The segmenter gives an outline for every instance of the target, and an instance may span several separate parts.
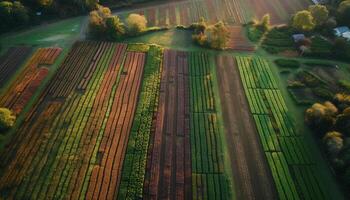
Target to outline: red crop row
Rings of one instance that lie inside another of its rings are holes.
[[[172,195],[176,195],[176,199],[191,199],[191,166],[189,120],[189,101],[188,72],[187,57],[185,53],[167,50],[164,52],[163,69],[161,80],[159,104],[152,147],[148,162],[146,179],[145,184],[145,198],[156,199],[167,199],[172,198]]]
[[[26,58],[31,53],[32,49],[33,48],[27,47],[12,47],[2,56],[0,58],[0,87],[2,87],[6,82],[19,68]]]
[[[46,76],[49,71],[40,65],[52,65],[61,52],[61,48],[42,48],[37,50],[30,60],[26,65],[24,70],[19,74],[16,80],[12,83],[10,87],[0,99],[0,106],[10,108],[15,114],[19,114],[24,107],[30,99],[41,82]]]

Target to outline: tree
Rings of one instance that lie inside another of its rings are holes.
[[[10,128],[14,125],[16,118],[10,110],[6,108],[0,108],[0,131],[2,131],[6,130]]]
[[[125,30],[124,25],[120,20],[118,16],[113,16],[108,18],[107,18],[106,22],[107,32],[109,37],[113,40],[117,40],[121,38],[125,33]]]
[[[16,24],[21,25],[27,24],[27,23],[29,20],[28,9],[21,4],[22,3],[18,1],[14,1],[13,4],[13,18]]]
[[[337,155],[342,149],[344,145],[343,140],[343,135],[340,133],[336,131],[332,131],[327,133],[326,134],[323,138],[323,141],[327,148],[328,153],[333,157],[333,158],[337,156]]]
[[[145,17],[145,16],[137,14],[130,14],[127,18],[126,20],[127,28],[129,32],[130,35],[136,35],[146,30],[147,26],[147,21]]]
[[[214,25],[209,27],[206,31],[207,40],[210,47],[216,49],[222,49],[226,48],[227,44],[228,40],[229,42],[230,33],[228,29],[225,24],[221,21],[220,21]]]
[[[350,58],[350,45],[348,41],[345,40],[347,39],[341,38],[336,38],[332,49],[331,49],[333,54],[336,58],[345,59],[343,60],[348,59]]]
[[[345,25],[349,25],[350,27],[350,0],[344,0],[346,1],[342,1],[339,5],[337,10],[338,12],[338,14],[337,19],[339,23]]]
[[[311,13],[312,12],[310,12],[306,10],[302,10],[304,11],[300,11],[295,14],[292,20],[292,26],[297,29],[301,31],[311,31],[313,30],[315,26],[314,19]]]
[[[96,9],[98,6],[99,0],[85,0],[84,6],[88,8],[90,10]]]
[[[305,120],[308,125],[313,128],[319,130],[321,134],[328,131],[329,129],[333,128],[334,125],[336,120],[336,116],[338,112],[338,110],[335,105],[334,105],[330,102],[325,102],[324,104],[318,103],[313,104],[310,108],[306,110],[305,116]]]
[[[312,15],[314,20],[314,24],[317,26],[323,25],[327,20],[329,15],[329,12],[326,6],[318,4],[316,5],[309,6],[309,10],[311,14]]]
[[[106,26],[106,22],[107,18],[111,17],[111,12],[109,8],[101,6],[98,6],[98,9],[90,12],[89,21],[89,28],[90,34],[94,35],[95,36],[100,36],[105,33],[107,28]]]
[[[270,16],[269,14],[265,14],[262,18],[260,22],[261,23],[259,23],[255,26],[262,31],[264,32],[270,29]]]

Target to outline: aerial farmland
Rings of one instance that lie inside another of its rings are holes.
[[[107,0],[67,1],[61,0],[22,0],[18,1],[0,0],[0,200],[43,200],[60,199],[137,200],[142,199],[275,200],[338,200],[349,199],[350,171],[350,0],[329,1],[309,0],[132,0],[125,1]]]

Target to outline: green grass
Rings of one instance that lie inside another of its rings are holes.
[[[16,45],[21,45],[21,44],[37,46],[43,47],[47,46],[51,46],[68,47],[72,44],[75,39],[79,38],[81,30],[84,17],[76,17],[70,19],[64,20],[50,24],[45,25],[41,25],[36,27],[31,28],[28,30],[16,33],[9,33],[1,36],[0,43],[2,47],[1,52],[5,51],[9,47]]]

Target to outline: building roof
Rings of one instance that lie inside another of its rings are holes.
[[[350,40],[350,32],[346,32],[342,34],[342,37],[347,38],[345,39]]]
[[[304,40],[305,39],[305,35],[303,34],[293,34],[292,37],[294,41],[295,42],[299,42],[300,40]]]
[[[346,26],[340,26],[342,27],[338,27],[334,29],[336,35],[338,36],[342,36],[343,33],[350,32],[350,29]]]

